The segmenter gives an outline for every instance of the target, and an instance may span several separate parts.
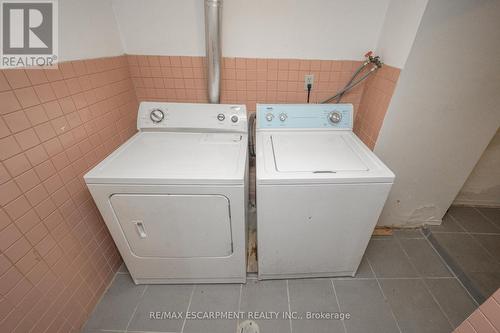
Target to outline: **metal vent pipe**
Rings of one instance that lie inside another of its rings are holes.
[[[221,34],[222,12],[222,0],[205,0],[205,33],[206,49],[207,71],[208,99],[210,103],[219,103],[220,101],[221,64]]]

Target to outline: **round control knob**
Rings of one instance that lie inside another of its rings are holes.
[[[329,121],[335,124],[339,123],[341,121],[342,117],[342,115],[338,112],[332,111],[334,112],[330,112],[328,116]]]
[[[233,115],[232,117],[231,115],[231,121],[234,123],[238,122],[239,119],[237,115]]]
[[[267,113],[265,117],[267,121],[272,121],[274,117],[275,116],[271,113]]]
[[[220,121],[224,121],[225,119],[225,115],[222,113],[221,113],[217,115],[217,119]]]
[[[163,111],[159,109],[153,109],[150,113],[150,118],[154,123],[158,123],[162,121],[163,120],[165,116]]]
[[[286,120],[287,118],[287,114],[285,113],[281,113],[279,116],[280,121],[282,121],[282,122]]]

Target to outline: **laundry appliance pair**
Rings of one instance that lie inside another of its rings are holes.
[[[83,177],[135,283],[244,283],[246,279],[246,261],[248,189],[248,121],[245,105],[236,105],[141,102],[137,122],[138,132]],[[395,176],[383,164],[352,132],[352,106],[347,104],[317,104],[313,105],[258,105],[256,138],[257,164],[257,234],[259,278],[264,279],[348,275],[355,273]]]

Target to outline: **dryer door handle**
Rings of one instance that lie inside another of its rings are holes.
[[[141,239],[142,238],[147,238],[147,236],[143,223],[143,221],[131,221],[135,224],[136,228],[137,231]]]

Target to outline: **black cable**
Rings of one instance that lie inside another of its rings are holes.
[[[312,87],[312,84],[310,83],[308,84],[307,85],[307,103],[311,102],[310,101],[310,95]]]
[[[256,116],[256,112],[250,114],[249,121],[249,153],[251,157],[255,157],[255,136]]]

